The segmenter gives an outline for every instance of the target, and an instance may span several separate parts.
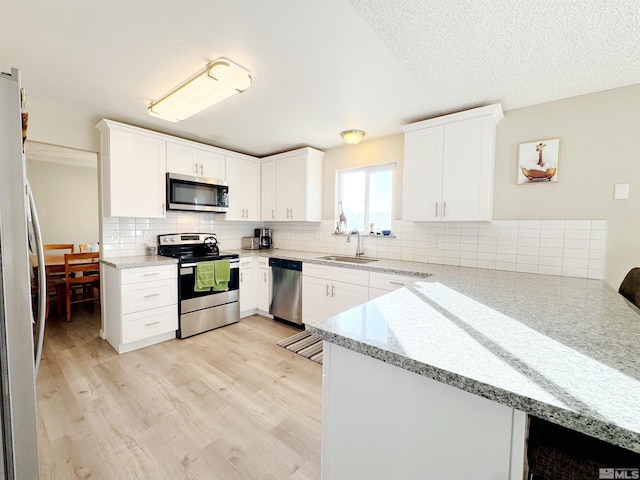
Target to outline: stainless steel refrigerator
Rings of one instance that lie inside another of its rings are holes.
[[[28,221],[35,220],[37,230],[37,216],[30,211],[29,194],[23,150],[23,138],[22,118],[24,97],[20,84],[20,72],[13,68],[10,73],[0,73],[0,403],[0,440],[2,456],[0,463],[0,478],[34,480],[39,477],[37,439],[35,376],[34,359],[39,357],[37,345],[41,344],[44,324],[33,321],[29,248],[30,239]],[[40,299],[47,293],[44,283],[39,290]],[[41,251],[36,255],[42,259]]]

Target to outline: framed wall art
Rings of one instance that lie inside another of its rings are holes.
[[[519,144],[518,171],[518,184],[522,184],[542,182],[557,182],[558,176],[558,166],[559,138],[554,139],[542,140]]]

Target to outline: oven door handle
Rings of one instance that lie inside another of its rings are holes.
[[[195,263],[188,263],[182,264],[181,263],[180,268],[185,268],[194,267],[196,266],[198,262],[193,262]],[[239,268],[239,261],[236,260],[236,261],[231,260],[230,263],[230,268],[232,269]]]

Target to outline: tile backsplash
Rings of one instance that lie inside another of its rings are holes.
[[[501,220],[489,222],[411,222],[398,220],[393,222],[391,237],[363,235],[361,239],[366,256],[410,261],[597,279],[603,279],[607,226],[605,220]],[[297,222],[233,222],[209,213],[168,212],[165,219],[125,218],[103,218],[102,240],[105,257],[140,255],[145,254],[145,244],[157,244],[157,235],[180,232],[216,232],[222,250],[240,249],[242,236],[253,236],[253,229],[263,226],[272,228],[275,248],[350,255],[355,253],[355,236],[349,244],[346,236],[332,234],[336,224],[331,220],[313,223]]]

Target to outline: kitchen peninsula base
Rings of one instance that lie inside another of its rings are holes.
[[[390,478],[417,479],[429,478],[448,479],[476,478],[521,480],[523,476],[525,451],[526,414],[520,411],[325,341],[323,369],[323,440],[322,465],[323,479],[340,480],[359,478],[386,480]]]

